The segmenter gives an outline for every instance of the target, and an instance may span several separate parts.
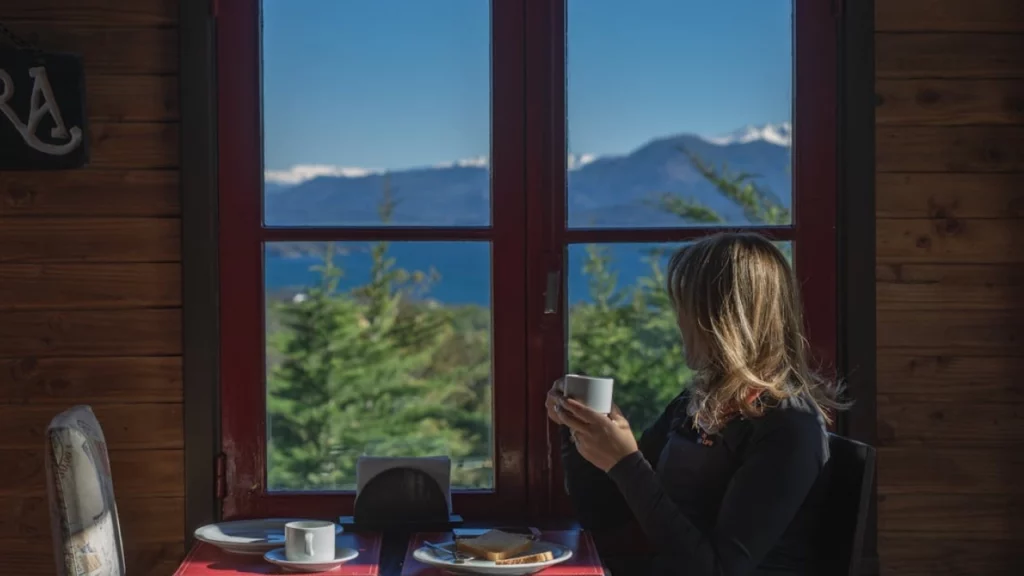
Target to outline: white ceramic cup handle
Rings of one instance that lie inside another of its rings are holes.
[[[311,557],[315,555],[314,548],[314,535],[311,531],[304,534],[305,548],[305,554]]]

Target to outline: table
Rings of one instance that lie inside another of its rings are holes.
[[[411,559],[411,552],[425,539],[440,541],[451,538],[451,533],[416,534],[399,538],[382,536],[378,533],[354,533],[346,532],[338,535],[337,546],[359,549],[359,557],[336,570],[323,574],[333,576],[434,576],[440,573]],[[174,576],[231,576],[235,574],[285,574],[281,568],[263,561],[261,556],[252,556],[229,554],[209,544],[197,543],[186,557],[176,572]],[[540,572],[537,576],[599,576],[604,574],[598,554],[590,534],[576,530],[541,531],[541,539],[562,544],[574,550],[574,557],[564,563]]]

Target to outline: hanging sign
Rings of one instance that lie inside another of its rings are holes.
[[[84,77],[81,59],[77,55],[45,53],[38,50],[0,45],[0,170],[61,170],[81,167],[89,161],[85,129]]]

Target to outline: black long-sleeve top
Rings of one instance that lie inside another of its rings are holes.
[[[658,551],[649,568],[654,575],[718,576],[805,575],[809,569],[811,540],[817,503],[811,491],[829,455],[824,420],[813,406],[798,399],[787,400],[756,419],[733,419],[715,436],[701,436],[685,412],[689,396],[685,393],[671,403],[656,422],[642,434],[638,452],[624,458],[606,474],[582,459],[563,428],[562,453],[566,484],[582,527],[599,530],[614,528],[635,518]]]

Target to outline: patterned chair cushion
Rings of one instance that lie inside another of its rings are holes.
[[[124,559],[121,537],[105,440],[101,429],[91,409],[86,406],[77,406],[55,417],[47,430],[46,453],[46,465],[52,529],[59,576],[125,576]]]

